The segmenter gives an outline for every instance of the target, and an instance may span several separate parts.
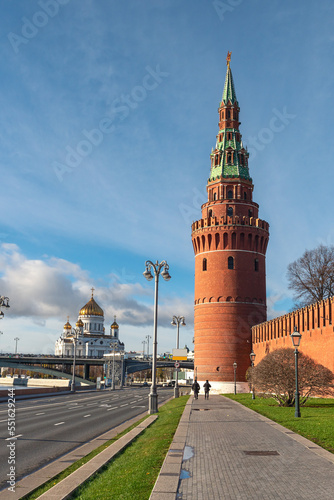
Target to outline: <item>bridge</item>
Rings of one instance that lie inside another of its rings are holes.
[[[5,367],[30,371],[47,374],[60,378],[65,378],[72,379],[71,368],[73,365],[73,356],[59,356],[53,355],[8,354],[0,356],[0,367]],[[110,362],[109,359],[93,357],[82,357],[76,356],[75,362],[76,366],[83,366],[83,371],[84,377],[75,376],[76,380],[81,381],[90,385],[96,385],[89,378],[89,370],[91,366],[100,366],[102,367]],[[129,374],[144,370],[148,370],[152,368],[151,364],[151,360],[143,359],[131,358],[122,360],[123,378],[125,373]],[[174,367],[176,361],[157,359],[157,368],[168,367]],[[188,369],[194,369],[194,365],[193,361],[179,361],[180,367]],[[115,359],[115,362],[121,362]]]

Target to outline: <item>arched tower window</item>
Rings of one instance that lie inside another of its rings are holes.
[[[232,217],[233,217],[233,207],[228,207],[227,210],[227,216]]]
[[[232,190],[228,190],[228,191],[227,195],[228,199],[232,199],[233,197],[233,191]]]
[[[216,191],[213,196],[213,200],[216,201],[217,200],[217,196]]]
[[[208,212],[208,217],[211,218],[212,216],[212,212],[211,208]]]
[[[254,262],[254,269],[257,273],[259,270],[259,263],[258,259],[255,259]]]
[[[203,258],[202,265],[202,269],[203,271],[207,271],[207,259],[205,258]]]
[[[228,259],[228,269],[233,270],[234,268],[234,258],[231,256],[229,256]]]
[[[244,200],[247,200],[247,193],[245,190],[244,195]]]

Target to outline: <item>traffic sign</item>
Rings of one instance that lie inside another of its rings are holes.
[[[177,362],[174,364],[175,368],[179,368],[180,367],[180,363]]]

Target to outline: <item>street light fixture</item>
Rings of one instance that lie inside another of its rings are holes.
[[[4,314],[2,310],[1,311],[1,307],[4,307],[9,308],[9,298],[4,296],[1,296],[0,299],[0,318],[1,320],[4,316]]]
[[[236,375],[237,363],[235,362],[233,363],[234,375],[234,394],[235,396],[237,392],[236,391]]]
[[[252,353],[251,351],[250,356],[252,370],[251,375],[253,379],[253,371],[255,359],[256,355],[252,349]],[[255,397],[255,391],[254,382],[252,379],[252,398],[254,401]]]
[[[71,388],[71,392],[75,392],[75,377],[76,357],[76,343],[80,334],[80,329],[78,328],[73,328],[72,331],[72,339],[74,348],[73,365],[72,379]]]
[[[169,281],[171,277],[169,273],[169,266],[165,260],[159,264],[158,260],[154,265],[154,263],[150,261],[146,261],[145,265],[146,269],[143,274],[145,278],[149,281],[153,280],[153,276],[151,270],[153,269],[155,280],[154,314],[154,333],[153,342],[152,365],[152,379],[151,390],[149,396],[149,414],[158,413],[158,399],[156,385],[156,375],[157,353],[157,332],[158,310],[158,289],[159,277],[160,272],[165,281]]]
[[[302,335],[297,331],[297,327],[295,325],[294,330],[294,331],[290,336],[292,340],[293,345],[295,348],[295,379],[296,383],[295,396],[295,417],[301,417],[300,409],[299,404],[299,399],[298,378],[298,348],[300,345]]]
[[[171,325],[173,326],[177,326],[177,337],[176,348],[179,349],[179,325],[186,326],[185,320],[184,316],[176,316],[174,315],[172,319]],[[178,398],[179,396],[178,376],[178,368],[176,368],[176,380],[174,390],[174,398]]]
[[[17,346],[19,340],[21,340],[17,337],[14,338],[14,339],[16,343],[15,346],[15,356],[17,353]]]

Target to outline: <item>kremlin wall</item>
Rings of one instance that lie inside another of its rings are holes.
[[[256,354],[255,364],[258,364],[265,355],[276,349],[284,347],[292,347],[292,342],[290,336],[296,326],[302,336],[299,350],[327,368],[334,372],[334,328],[333,324],[334,308],[334,296],[327,299],[294,311],[279,317],[252,327],[252,340],[254,353]]]

